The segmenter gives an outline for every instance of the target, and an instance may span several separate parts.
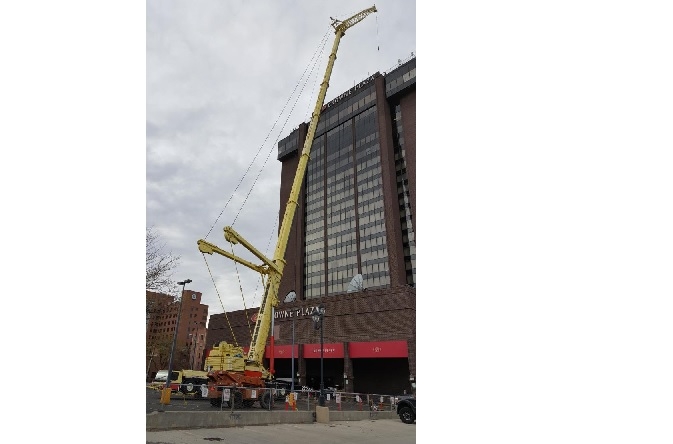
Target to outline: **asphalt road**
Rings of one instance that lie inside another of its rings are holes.
[[[161,395],[161,391],[152,389],[146,388],[146,413],[150,413],[154,411],[206,411],[213,410],[216,408],[211,406],[208,399],[194,399],[193,397],[180,394],[173,394],[171,397],[170,404],[164,405],[160,403]],[[227,409],[226,405],[222,407]]]
[[[146,431],[146,444],[204,444],[204,442],[218,442],[227,444],[295,444],[300,443],[323,444],[414,444],[416,440],[416,424],[404,424],[398,419],[378,419],[376,420],[348,421],[338,421],[327,424],[318,423],[304,424],[281,424],[208,429],[201,429],[158,431]]]

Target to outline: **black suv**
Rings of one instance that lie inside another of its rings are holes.
[[[399,400],[397,407],[397,413],[400,417],[401,421],[407,424],[412,424],[415,422],[416,416],[415,410],[416,406],[416,401],[415,397],[409,397]]]

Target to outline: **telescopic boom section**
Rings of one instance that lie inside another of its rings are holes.
[[[332,49],[308,130],[279,232],[277,244],[272,261],[268,260],[229,227],[225,227],[225,238],[231,242],[236,243],[240,242],[264,262],[264,266],[256,266],[203,240],[197,242],[200,252],[212,254],[216,252],[263,274],[268,274],[264,295],[260,307],[247,358],[246,367],[258,367],[263,371],[261,366],[265,345],[268,338],[271,320],[272,308],[278,304],[277,294],[284,267],[286,262],[284,258],[292,223],[298,204],[298,199],[310,156],[310,152],[321,110],[325,97],[340,41],[346,30],[358,23],[370,14],[378,10],[373,6],[354,15],[343,21],[333,20],[332,24],[336,34]]]

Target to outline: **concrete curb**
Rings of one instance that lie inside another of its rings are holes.
[[[154,431],[201,428],[215,428],[292,423],[310,423],[315,422],[315,412],[309,411],[236,411],[192,412],[173,412],[153,412],[146,415],[146,431]],[[397,418],[396,413],[391,411],[337,411],[329,410],[328,421],[353,421]]]

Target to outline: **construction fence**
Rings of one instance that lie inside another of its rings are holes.
[[[217,409],[224,411],[247,410],[281,410],[314,411],[316,406],[320,405],[320,391],[303,387],[294,391],[274,388],[248,388],[232,386],[218,386],[218,391],[221,391],[221,398],[208,398],[208,389],[206,385],[196,386],[192,384],[179,384],[180,390],[171,394],[171,400],[179,401],[176,410],[181,406],[191,410],[201,410],[212,411]],[[338,391],[333,388],[326,388],[324,392],[324,406],[336,411],[396,411],[396,405],[400,398],[409,395],[398,395],[367,393],[355,393]],[[158,400],[158,393],[164,388],[163,384],[151,384],[146,387],[153,390],[148,390],[148,406],[152,400]]]

